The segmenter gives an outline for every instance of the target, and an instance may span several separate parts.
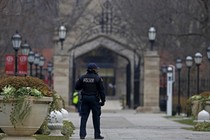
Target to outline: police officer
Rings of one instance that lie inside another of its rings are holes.
[[[91,109],[92,111],[92,115],[94,130],[94,135],[95,139],[101,139],[105,138],[101,136],[100,133],[100,124],[101,106],[103,106],[105,103],[105,96],[103,82],[102,77],[101,79],[97,73],[97,71],[99,67],[94,63],[90,63],[88,64],[87,73],[79,78],[76,83],[75,89],[77,90],[81,90],[81,97],[82,95],[81,102],[81,114],[80,131],[80,139],[85,139],[86,133],[86,125],[90,112]]]

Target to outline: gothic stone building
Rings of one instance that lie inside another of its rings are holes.
[[[86,67],[89,62],[95,62],[100,68],[99,73],[103,79],[107,96],[107,100],[119,100],[124,99],[124,106],[131,108],[137,108],[141,111],[148,111],[155,112],[159,111],[159,57],[158,52],[154,50],[152,51],[144,48],[145,44],[144,42],[137,42],[133,33],[129,30],[129,26],[119,15],[120,11],[115,7],[113,6],[112,1],[106,0],[93,0],[84,2],[78,0],[77,3],[67,0],[62,0],[59,7],[60,11],[59,12],[60,21],[67,27],[67,35],[62,47],[60,43],[55,44],[53,61],[54,65],[54,89],[64,98],[66,105],[71,105],[72,93],[74,89],[75,82],[81,74],[86,73]]]

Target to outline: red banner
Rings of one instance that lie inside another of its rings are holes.
[[[27,57],[28,59],[27,55],[18,55],[18,74],[23,75],[27,75],[27,62],[28,64]]]
[[[5,73],[8,74],[14,74],[14,62],[15,64],[14,60],[15,62],[14,55],[6,55],[5,60]]]

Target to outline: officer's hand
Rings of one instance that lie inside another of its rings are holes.
[[[101,105],[99,106],[104,106],[105,103],[103,102],[98,103]]]

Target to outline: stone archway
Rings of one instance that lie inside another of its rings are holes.
[[[96,38],[89,40],[78,45],[74,48],[68,51],[68,54],[62,54],[58,55],[58,54],[54,56],[54,89],[60,93],[64,99],[66,104],[71,104],[71,96],[74,83],[71,80],[75,78],[73,74],[73,62],[74,58],[78,57],[92,50],[102,46],[112,51],[128,60],[130,67],[130,76],[129,74],[130,82],[129,81],[130,87],[129,93],[125,93],[130,96],[127,96],[127,98],[130,98],[130,107],[133,108],[134,106],[134,70],[135,56],[133,51],[129,49],[129,47],[115,40],[109,38],[105,36],[97,36]],[[140,72],[142,74],[141,79],[140,86],[144,88],[140,91],[144,95],[139,97],[139,100],[143,101],[142,106],[137,109],[140,111],[150,111],[155,112],[159,111],[159,89],[158,91],[159,83],[159,59],[158,55],[156,51],[148,51],[142,56],[144,63],[141,63],[141,67],[143,67]]]
[[[134,66],[133,55],[133,51],[129,50],[127,46],[120,43],[114,40],[110,39],[105,36],[98,36],[98,37],[91,41],[88,41],[79,45],[70,51],[71,56],[69,56],[73,58],[70,58],[70,66],[69,70],[71,74],[72,73],[74,72],[72,71],[74,66],[73,63],[74,58],[77,58],[82,55],[92,50],[102,46],[105,48],[110,50],[118,55],[122,58],[126,60],[126,64],[122,64],[117,67],[122,67],[117,70],[117,77],[122,77],[120,78],[116,78],[116,94],[119,95],[119,94],[124,95],[127,97],[127,100],[126,100],[129,107],[133,107],[134,99],[134,93],[133,88],[134,84],[134,76],[132,71],[133,71]],[[127,65],[129,65],[130,72],[132,72],[129,75],[129,81],[127,78],[127,72],[126,74]],[[69,81],[72,88],[74,87],[74,82],[76,82],[72,80],[72,81]],[[73,73],[71,78],[70,76],[70,79],[75,79],[74,75]],[[128,84],[130,86],[129,91],[127,88]],[[121,76],[119,75],[118,74],[122,74]]]

